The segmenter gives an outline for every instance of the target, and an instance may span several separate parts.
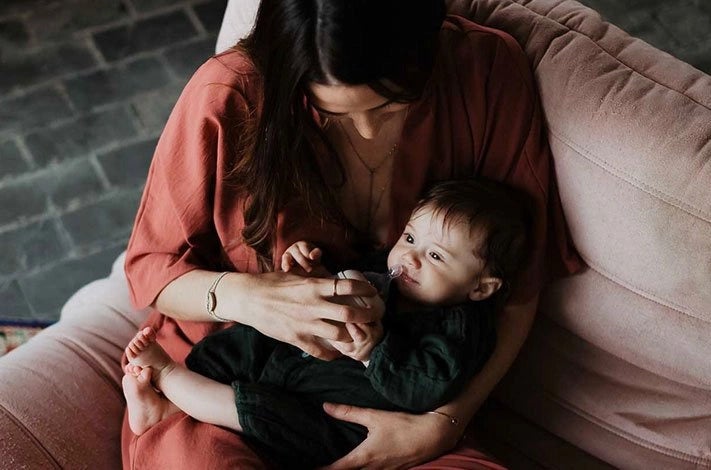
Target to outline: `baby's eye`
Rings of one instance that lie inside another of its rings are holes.
[[[432,259],[439,261],[442,261],[442,259],[440,255],[438,253],[434,252],[430,252],[429,255]]]
[[[405,241],[408,243],[412,244],[414,243],[414,239],[410,234],[406,233],[405,236]]]

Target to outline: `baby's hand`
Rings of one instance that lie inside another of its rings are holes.
[[[384,335],[384,332],[381,321],[368,323],[346,323],[346,327],[353,340],[351,343],[341,342],[331,342],[332,346],[344,355],[360,362],[368,363],[372,350],[381,340]]]
[[[322,274],[323,269],[320,262],[322,254],[321,249],[306,241],[298,241],[290,246],[283,254],[281,260],[281,267],[284,272],[292,271],[297,274],[310,275]],[[297,272],[302,270],[302,273]]]

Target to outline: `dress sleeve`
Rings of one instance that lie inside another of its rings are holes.
[[[492,312],[483,313],[471,306],[457,306],[424,313],[409,313],[398,315],[398,319],[387,324],[385,337],[373,350],[365,374],[376,391],[395,405],[413,412],[429,411],[452,399],[461,389],[464,383],[483,366],[493,350],[496,340],[494,316]]]
[[[479,136],[477,165],[482,176],[509,184],[527,194],[531,204],[533,223],[531,237],[531,252],[526,266],[514,284],[510,303],[524,303],[534,297],[549,279],[578,272],[583,266],[570,238],[558,193],[553,159],[547,141],[545,127],[537,91],[528,60],[517,42],[506,33],[495,31],[496,38],[489,70],[484,87],[486,98],[484,107],[485,125],[475,131]],[[469,41],[470,48],[464,54],[476,54],[473,41]],[[481,103],[481,97],[469,96],[470,102]],[[470,74],[481,72],[469,70]]]
[[[237,82],[230,80],[220,64],[213,58],[200,68],[186,86],[172,112],[157,145],[128,246],[125,267],[132,301],[138,309],[150,305],[165,286],[185,273],[198,268],[217,268],[222,250],[214,219],[216,199],[221,196],[223,179],[233,157],[236,133],[248,112],[247,102]]]

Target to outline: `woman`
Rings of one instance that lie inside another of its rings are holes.
[[[335,417],[367,426],[369,438],[332,468],[408,467],[448,453],[435,464],[459,468],[497,466],[462,436],[469,420],[512,362],[529,331],[542,282],[550,275],[575,272],[581,264],[567,236],[535,92],[525,56],[511,37],[456,17],[446,18],[442,0],[263,0],[252,34],[234,49],[209,60],[188,83],[171,116],[158,145],[128,250],[126,268],[134,304],[156,308],[146,323],[158,331],[158,340],[173,358],[184,358],[194,343],[229,320],[250,325],[267,335],[294,345],[319,358],[333,357],[320,339],[343,341],[349,338],[341,322],[367,322],[383,313],[329,303],[330,295],[375,295],[374,290],[364,283],[305,278],[279,271],[276,261],[294,241],[305,239],[323,248],[330,271],[350,267],[367,252],[392,247],[424,187],[434,181],[479,174],[526,190],[536,203],[535,248],[518,288],[500,314],[498,343],[492,358],[461,395],[432,414],[412,415],[326,404],[325,409]],[[176,413],[136,439],[124,423],[123,455],[125,468],[259,468],[268,464],[235,434]],[[126,376],[124,392],[142,400],[160,401],[154,390]]]

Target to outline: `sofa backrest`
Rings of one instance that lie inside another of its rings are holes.
[[[573,298],[566,307],[554,314],[556,321],[590,342],[644,368],[692,385],[711,386],[711,341],[711,180],[711,77],[602,21],[596,13],[572,0],[450,0],[450,11],[511,33],[525,49],[534,70],[547,122],[563,206],[576,246],[587,263],[607,281],[623,288],[625,293],[595,300],[607,304],[597,320],[581,319]],[[646,301],[630,308],[640,298]]]

